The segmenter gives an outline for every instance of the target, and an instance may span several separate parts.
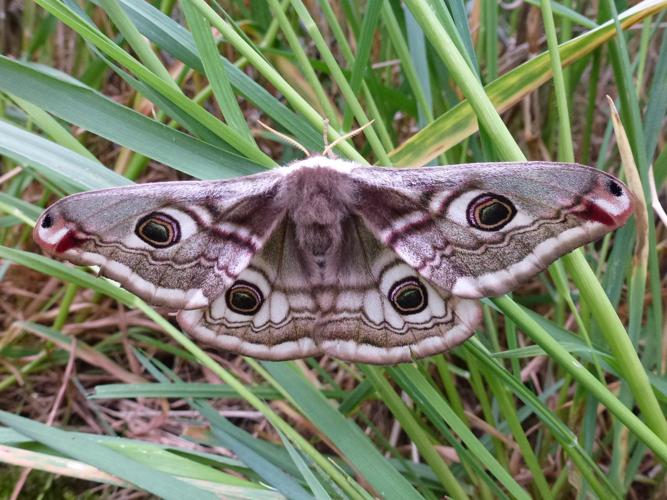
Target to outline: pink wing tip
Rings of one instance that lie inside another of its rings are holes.
[[[33,230],[33,239],[48,255],[62,254],[73,248],[79,246],[84,240],[77,236],[77,232],[69,226],[63,218],[58,216],[47,209],[38,220]]]
[[[598,184],[585,198],[582,203],[578,215],[584,219],[603,224],[612,228],[619,227],[623,225],[634,211],[636,201],[634,195],[626,186],[616,179],[608,176],[603,176]]]

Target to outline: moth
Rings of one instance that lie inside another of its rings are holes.
[[[211,346],[262,359],[283,360],[325,354],[344,360],[380,364],[406,362],[452,349],[472,335],[481,318],[479,298],[507,293],[546,267],[558,257],[624,224],[633,210],[633,196],[621,180],[595,169],[574,164],[538,162],[474,164],[406,169],[369,167],[338,159],[313,157],[268,171],[229,180],[156,183],[73,194],[55,203],[39,217],[33,238],[46,253],[76,264],[99,266],[99,271],[150,303],[178,309],[177,321],[189,335]]]

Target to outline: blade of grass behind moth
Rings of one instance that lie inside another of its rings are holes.
[[[289,453],[292,460],[298,468],[302,476],[305,480],[313,493],[318,500],[330,500],[331,498],[322,484],[308,466],[300,454],[283,434],[278,431],[283,444]],[[369,494],[368,499],[372,498]]]
[[[108,187],[130,185],[132,182],[108,169],[96,161],[91,160],[55,143],[0,120],[0,153],[9,157],[20,163],[31,165],[34,169],[57,184],[68,193]]]
[[[120,453],[98,444],[92,439],[54,428],[4,411],[0,411],[0,422],[27,436],[64,454],[105,471],[129,482],[146,491],[167,499],[192,498],[214,499],[218,498],[211,493],[180,480],[169,474],[163,473],[153,468],[135,461]]]
[[[498,404],[501,413],[504,417],[510,431],[521,452],[521,456],[531,473],[534,486],[542,499],[554,499],[551,493],[543,471],[535,452],[534,452],[518,417],[514,400],[509,396],[504,385],[499,383],[499,380],[493,376],[484,375]]]
[[[482,3],[482,13],[484,45],[484,52],[486,64],[486,76],[485,81],[492,81],[496,79],[498,75],[498,68],[497,64],[498,56],[497,36],[498,28],[498,3],[494,0],[484,0]]]
[[[349,80],[350,89],[356,95],[359,93],[365,72],[369,70],[370,62],[370,54],[373,42],[373,36],[377,27],[384,0],[369,0],[366,5],[362,23],[356,47],[356,52],[351,69],[351,74]],[[352,124],[353,115],[351,106],[349,104],[345,107],[343,125],[343,130],[349,130]]]
[[[660,140],[664,117],[667,112],[667,37],[663,36],[662,41],[657,57],[657,63],[655,66],[649,91],[647,92],[648,98],[646,105],[644,117],[644,135],[646,139],[646,157],[651,161],[654,157],[658,142]]]
[[[405,40],[396,16],[389,2],[383,2],[382,7],[383,22],[388,33],[392,45],[400,61],[402,70],[405,78],[416,100],[419,115],[423,117],[423,124],[433,121],[433,116],[430,91],[430,82],[426,79],[420,77],[417,69],[413,63],[413,58],[408,45]]]
[[[472,38],[471,30],[468,21],[468,17],[464,0],[451,0],[447,5],[451,19],[460,37],[462,45],[459,49],[462,53],[468,57],[470,61],[470,66],[479,73],[479,64],[476,55]],[[441,7],[435,7],[443,10],[441,17],[446,17],[447,12]]]
[[[200,58],[204,66],[205,72],[224,117],[228,124],[244,135],[248,141],[255,143],[247,123],[234,94],[225,69],[220,59],[218,49],[209,24],[192,5],[189,0],[183,0],[181,4],[200,54]]]
[[[138,78],[168,98],[171,102],[190,114],[217,135],[249,159],[268,168],[276,164],[271,159],[234,129],[220,121],[203,108],[194,103],[183,94],[147,68],[94,27],[89,24],[72,10],[54,0],[37,0],[40,5],[78,33],[82,37],[94,45],[108,56],[127,68]]]
[[[605,473],[599,468],[592,456],[587,453],[578,442],[577,437],[566,424],[561,421],[553,411],[522,383],[520,379],[514,376],[499,363],[491,358],[490,352],[475,338],[463,345],[463,349],[471,353],[479,364],[488,379],[495,378],[500,381],[538,417],[549,430],[554,438],[559,442],[565,452],[574,463],[577,469],[586,479],[600,497],[610,496],[615,499],[619,496],[615,492],[615,487],[608,480]]]
[[[100,5],[106,12],[109,17],[138,57],[141,62],[151,71],[178,92],[182,92],[160,60],[153,51],[148,42],[140,33],[125,13],[116,0],[98,0]]]
[[[295,31],[284,12],[290,0],[285,0],[281,3],[276,0],[269,0],[269,5],[281,30],[285,37],[307,82],[313,90],[317,99],[318,104],[322,109],[331,126],[335,129],[340,129],[340,125],[338,113],[334,108],[315,71]]]
[[[464,357],[469,373],[469,382],[475,397],[479,403],[481,411],[481,420],[485,422],[490,428],[498,428],[497,414],[491,400],[491,396],[483,380],[479,369],[471,360]],[[492,450],[496,458],[504,468],[509,469],[508,451],[505,443],[496,436],[492,434],[491,438]]]
[[[602,50],[598,49],[593,52],[587,92],[587,106],[585,114],[585,121],[583,129],[581,133],[582,138],[580,143],[578,157],[579,155],[579,162],[585,165],[591,164],[591,143],[593,135],[593,123],[597,112],[598,84],[600,77],[602,54]]]
[[[25,100],[8,93],[9,98],[12,100],[28,114],[35,124],[43,131],[55,142],[93,161],[98,162],[97,158],[91,153],[64,127],[50,115],[39,107]]]
[[[477,131],[478,125],[470,104],[466,99],[436,119],[431,124],[412,136],[397,148],[389,153],[394,165],[407,166],[417,166],[426,164],[431,160]],[[514,68],[486,86],[485,91],[499,112],[506,110],[551,78],[551,68],[550,57],[547,51]],[[567,65],[583,57],[610,39],[617,35],[612,21],[608,21],[600,26],[569,41],[562,44],[559,48],[563,65]],[[624,12],[620,17],[622,26],[626,29],[647,16],[651,15],[667,5],[665,1],[638,4]]]
[[[196,7],[207,19],[210,24],[220,31],[227,41],[253,65],[290,103],[294,109],[301,113],[316,129],[322,132],[324,128],[322,119],[315,109],[292,88],[286,81],[257,51],[238,35],[233,27],[219,16],[211,7],[202,0],[191,0]],[[344,142],[339,144],[338,150],[348,157],[364,164],[368,162],[348,143]],[[332,141],[341,136],[329,127],[329,137]]]
[[[355,58],[346,36],[343,31],[333,10],[329,1],[325,0],[319,0],[319,5],[336,41],[338,47],[348,67],[353,65]],[[381,140],[387,150],[393,148],[390,135],[388,131],[382,115],[376,105],[375,98],[365,81],[362,81],[362,91],[365,105],[370,115],[374,121],[374,125]],[[352,32],[356,34],[359,31],[352,26],[356,26],[357,16],[352,16],[346,11],[346,21],[353,27]]]
[[[642,20],[642,26],[639,46],[639,50],[637,55],[638,63],[636,67],[636,81],[635,85],[637,94],[641,96],[643,90],[646,74],[646,63],[648,56],[648,47],[651,35],[651,30],[652,20],[650,17]]]
[[[427,57],[427,46],[424,34],[421,28],[416,22],[409,10],[405,9],[403,13],[405,22],[406,40],[402,40],[402,33],[394,37],[400,40],[405,46],[407,63],[401,65],[410,72],[414,72],[415,88],[421,97],[422,102],[418,101],[418,105],[417,122],[420,127],[424,127],[433,120],[433,97],[431,87],[431,80],[429,67]],[[397,28],[399,27],[390,5],[385,3],[385,10],[392,16]]]
[[[261,365],[266,369],[277,384],[276,388],[288,395],[298,408],[327,438],[342,454],[355,470],[359,472],[380,496],[388,498],[422,498],[407,480],[382,456],[380,452],[354,422],[349,420],[333,407],[315,387],[305,379],[292,363],[262,362]]]
[[[239,430],[205,402],[194,401],[191,405],[210,423],[214,444],[224,447],[234,452],[237,457],[264,480],[268,484],[275,488],[289,498],[304,500],[313,498],[293,477],[269,461],[234,437]]]
[[[302,0],[291,0],[292,5],[300,19],[305,29],[315,44],[323,60],[327,66],[333,79],[338,87],[347,105],[351,108],[356,120],[360,126],[366,125],[370,120],[364,111],[362,106],[349,84],[329,47],[328,43],[320,32],[318,27]],[[365,136],[369,145],[378,159],[382,164],[389,165],[389,159],[387,155],[385,147],[376,132],[375,128],[371,125],[363,130]]]
[[[467,18],[463,12],[463,6],[459,5],[459,13],[460,17],[455,21],[454,13],[456,12],[457,7],[435,2],[432,6],[440,22],[451,35],[453,42],[472,70],[476,72],[481,80],[480,70],[476,55],[470,35],[470,29],[468,25]],[[497,29],[493,34],[497,37]],[[458,2],[452,2],[453,5]]]
[[[203,179],[213,179],[260,171],[260,166],[236,154],[232,154],[179,131],[174,130],[131,109],[121,105],[70,78],[64,79],[50,70],[46,72],[39,68],[0,56],[0,89],[10,92],[67,121],[195,177]]]
[[[147,2],[135,2],[131,0],[119,0],[142,33],[163,49],[190,67],[199,71],[205,71],[196,51],[196,47],[191,34],[172,19],[166,16]],[[319,152],[322,148],[322,134],[312,127],[304,117],[295,113],[228,60],[220,55],[221,60],[225,67],[231,83],[239,93],[291,133],[295,138],[309,149]],[[241,58],[237,63],[242,64],[245,59]]]
[[[410,438],[441,483],[445,490],[447,495],[457,499],[468,499],[469,497],[442,457],[438,454],[425,431],[419,424],[406,405],[393,389],[384,376],[383,369],[366,365],[359,365],[362,371],[371,382],[382,400],[400,424],[402,428]]]
[[[448,404],[442,397],[424,378],[414,365],[402,364],[387,369],[394,379],[410,396],[413,400],[424,412],[435,426],[440,419],[460,438],[471,453],[507,490],[515,498],[529,499],[529,495],[525,491],[498,462],[484,446],[463,421],[459,419]]]

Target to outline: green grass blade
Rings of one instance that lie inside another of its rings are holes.
[[[514,498],[525,499],[530,498],[527,493],[498,462],[476,437],[464,422],[460,420],[440,394],[424,378],[414,365],[403,364],[388,369],[395,379],[412,397],[417,404],[432,418],[439,418],[444,420],[447,424],[459,437],[470,451],[509,492]]]
[[[89,24],[76,13],[54,0],[37,0],[40,5],[66,24],[108,56],[131,71],[138,78],[171,100],[176,105],[195,118],[226,142],[231,145],[249,159],[261,165],[268,167],[274,166],[274,162],[253,144],[232,128],[217,119],[203,108],[190,100],[178,90],[141,64],[97,29]]]
[[[430,86],[424,78],[419,76],[420,73],[415,65],[408,45],[403,37],[399,23],[393,10],[389,2],[383,2],[382,7],[383,22],[388,32],[392,45],[396,51],[405,77],[417,102],[419,112],[423,115],[425,123],[433,120],[433,115],[431,105]]]
[[[108,448],[97,444],[91,439],[41,424],[26,418],[20,417],[0,410],[0,422],[27,436],[56,450],[66,455],[94,466],[129,482],[146,491],[167,499],[180,499],[192,496],[198,498],[214,500],[217,496],[203,490],[128,458],[119,453]]]
[[[373,36],[379,20],[384,0],[368,0],[357,46],[357,50],[351,70],[351,75],[349,81],[351,91],[356,94],[360,91],[365,72],[368,70],[370,54],[373,42]],[[352,108],[348,105],[345,110],[345,114],[343,124],[343,130],[347,130],[351,127],[353,115]]]
[[[281,432],[279,435],[284,446],[287,450],[292,460],[296,465],[312,491],[313,491],[315,498],[323,500],[330,500],[331,497],[321,483],[307,465],[303,458],[284,435]]]
[[[438,454],[425,431],[418,423],[405,404],[386,380],[381,369],[367,365],[360,367],[374,386],[380,397],[396,417],[404,430],[410,437],[424,458],[441,482],[448,495],[456,499],[468,499],[469,497],[459,483],[442,457]]]
[[[243,39],[229,23],[224,20],[209,6],[202,0],[191,0],[212,26],[216,27],[235,48],[285,96],[295,110],[299,112],[320,132],[324,130],[323,122],[317,111],[310,106],[260,54]],[[365,161],[358,152],[346,142],[339,144],[338,150],[350,158],[365,163]],[[340,136],[337,132],[329,129],[329,139],[333,141]]]
[[[0,89],[12,93],[67,121],[179,170],[201,179],[213,179],[260,171],[262,167],[238,155],[225,151],[171,128],[119,104],[72,79],[65,80],[26,64],[0,56]]]
[[[95,156],[91,153],[64,127],[55,119],[39,107],[25,100],[10,94],[10,98],[28,114],[34,123],[57,143],[62,145],[68,148],[82,156],[86,157],[93,161],[97,162]]]
[[[200,58],[204,66],[205,72],[227,123],[245,136],[247,140],[254,143],[252,135],[234,94],[224,65],[221,60],[210,27],[206,21],[195,9],[189,0],[185,0],[182,4],[184,11],[200,54]]]
[[[274,465],[250,448],[234,437],[239,430],[207,404],[196,402],[193,406],[207,419],[210,424],[214,440],[217,444],[232,450],[239,459],[258,474],[270,485],[290,498],[305,500],[314,498],[302,488],[295,479]]]
[[[142,33],[163,49],[192,68],[204,72],[203,64],[198,56],[195,44],[192,35],[181,26],[148,3],[129,0],[119,0]],[[239,94],[252,103],[291,133],[300,142],[309,149],[315,151],[321,151],[323,147],[321,132],[312,127],[304,117],[295,113],[224,57],[219,56],[229,77],[230,82]]]
[[[467,99],[437,118],[429,125],[411,137],[389,154],[393,164],[401,166],[417,166],[424,165],[477,131],[478,125],[472,107]],[[485,87],[486,94],[499,112],[505,111],[550,79],[552,75],[549,52],[544,52],[508,72]],[[563,66],[580,59],[616,35],[615,29],[612,22],[608,22],[595,29],[560,45],[559,50]],[[621,25],[626,29],[646,17],[653,14],[666,6],[667,2],[662,1],[648,4],[639,4],[623,13],[620,17]]]
[[[285,12],[285,8],[289,0],[284,0],[282,5],[276,0],[269,0],[269,5],[286,39],[306,80],[314,92],[317,99],[317,103],[322,109],[326,118],[334,129],[339,129],[340,125],[337,111],[333,107],[329,97],[313,67],[309,59],[295,30],[292,26]]]
[[[263,362],[262,365],[290,395],[303,413],[310,420],[317,423],[318,427],[335,445],[352,465],[357,470],[362,474],[377,493],[386,498],[421,498],[417,492],[397,470],[388,463],[357,426],[331,407],[324,397],[296,371],[290,363],[281,363]]]
[[[9,157],[20,163],[31,165],[34,169],[54,181],[60,181],[62,188],[69,192],[99,189],[107,187],[128,185],[132,182],[109,170],[99,163],[82,156],[69,149],[3,121],[0,120],[0,153]]]
[[[292,5],[299,16],[307,32],[314,42],[331,75],[341,92],[347,104],[351,109],[359,125],[362,126],[368,123],[369,119],[353,90],[350,86],[327,43],[314,20],[301,0],[291,0]],[[380,161],[387,165],[388,160],[384,146],[379,137],[371,125],[362,130],[371,148]],[[367,163],[364,159],[363,163]]]
[[[140,33],[116,0],[99,0],[100,5],[107,13],[127,42],[145,66],[180,93],[180,90],[160,60],[153,51],[148,42]]]

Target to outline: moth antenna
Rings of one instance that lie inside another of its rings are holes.
[[[358,134],[368,127],[374,123],[374,120],[370,120],[370,121],[360,127],[349,132],[341,136],[336,139],[330,144],[326,146],[323,152],[323,155],[330,156],[334,147],[343,141]]]
[[[276,130],[259,120],[256,122],[262,127],[276,135],[295,147],[303,152],[307,157],[311,157],[311,153],[300,143],[293,138],[286,135]]]
[[[329,122],[328,118],[323,118],[323,143],[324,147],[323,154],[331,158],[333,157],[329,154],[327,154],[327,152],[329,145],[328,135],[329,131]]]

